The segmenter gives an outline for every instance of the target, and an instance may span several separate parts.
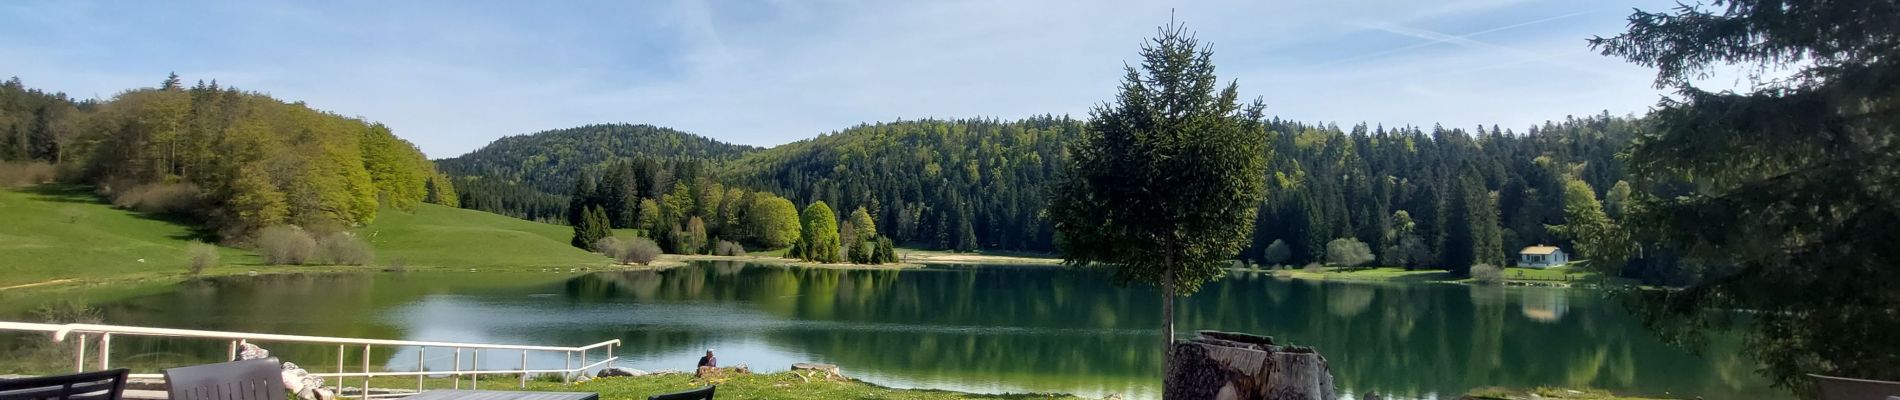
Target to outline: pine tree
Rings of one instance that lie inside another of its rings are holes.
[[[1173,341],[1173,298],[1193,294],[1205,282],[1223,277],[1224,267],[1245,245],[1265,189],[1267,143],[1260,123],[1264,106],[1242,107],[1234,83],[1219,90],[1210,51],[1179,25],[1159,29],[1158,36],[1142,48],[1140,68],[1129,66],[1117,100],[1095,108],[1087,130],[1069,148],[1070,161],[1050,198],[1049,214],[1061,236],[1064,262],[1072,266],[1111,265],[1118,282],[1150,284],[1161,290],[1163,347]]]
[[[1461,276],[1468,275],[1471,266],[1479,264],[1503,265],[1502,249],[1497,210],[1482,180],[1474,169],[1467,167],[1455,187],[1457,195],[1453,200],[1451,210],[1456,219],[1452,220],[1442,252],[1447,269]]]
[[[593,204],[589,202],[595,197],[596,183],[590,175],[584,172],[576,179],[574,187],[570,195],[568,206],[567,220],[570,225],[579,226],[585,218],[589,207]]]
[[[612,236],[609,220],[604,209],[596,206],[586,206],[580,214],[579,223],[573,226],[574,235],[570,243],[575,247],[594,251],[596,245],[601,239]]]
[[[180,77],[175,72],[171,72],[165,80],[161,82],[160,90],[167,91],[177,91],[182,89]]]
[[[1900,178],[1900,78],[1899,9],[1890,1],[1785,1],[1731,0],[1675,6],[1663,13],[1639,11],[1630,16],[1628,33],[1590,41],[1602,53],[1657,69],[1655,85],[1679,93],[1657,105],[1651,116],[1656,126],[1626,152],[1639,199],[1623,206],[1624,220],[1688,261],[1678,266],[1703,277],[1684,290],[1647,293],[1637,308],[1647,325],[1685,342],[1743,320],[1750,349],[1764,374],[1791,390],[1809,388],[1812,374],[1879,380],[1900,380],[1900,312],[1900,271],[1892,261],[1900,257],[1900,209],[1894,201]],[[1705,91],[1695,85],[1712,70],[1785,71],[1774,78],[1753,78],[1747,91]],[[1658,196],[1639,189],[1692,180],[1695,188]],[[1735,318],[1728,310],[1748,310],[1748,318]]]

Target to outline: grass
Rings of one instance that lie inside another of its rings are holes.
[[[0,190],[0,293],[50,286],[83,286],[172,283],[189,278],[186,246],[196,240],[211,241],[189,221],[147,215],[114,207],[100,201],[89,186],[43,185],[28,188]],[[399,263],[409,268],[478,268],[609,267],[607,258],[568,246],[569,227],[528,221],[482,212],[422,203],[414,212],[384,208],[373,223],[355,230],[376,249],[376,266],[266,266],[253,251],[219,245],[220,265],[206,269],[205,275],[375,270]]]
[[[145,276],[153,274],[182,274],[189,268],[185,247],[194,240],[204,240],[203,234],[180,222],[115,208],[98,200],[89,186],[43,185],[26,189],[0,190],[0,258],[0,287],[38,283],[52,280],[118,276]],[[219,247],[220,258],[225,263],[255,263],[257,258],[252,252],[226,247]]]
[[[1571,281],[1595,279],[1597,273],[1578,269],[1566,264],[1566,266],[1552,267],[1543,269],[1521,268],[1507,268],[1504,272],[1504,277],[1509,280],[1526,281]]]
[[[1659,400],[1654,398],[1638,397],[1627,397],[1596,389],[1571,389],[1542,387],[1528,390],[1497,388],[1484,388],[1476,389],[1467,394],[1464,398],[1469,399],[1496,400],[1538,399],[1575,400]]]
[[[988,395],[936,390],[894,389],[853,380],[831,381],[820,379],[803,379],[791,372],[766,374],[745,374],[735,375],[717,382],[717,397],[721,399],[756,399],[767,400],[894,399],[922,400],[957,399],[1076,399],[1074,396],[1058,394],[1022,394]],[[542,380],[529,380],[526,390],[543,391],[594,392],[603,400],[626,400],[645,399],[652,395],[702,388],[707,382],[696,379],[690,374],[665,374],[639,377],[620,377],[596,379],[570,385]],[[371,381],[374,387],[414,389],[414,378],[378,378]],[[483,389],[517,390],[518,378],[483,378]],[[427,388],[445,387],[443,382],[429,382]],[[344,383],[360,385],[360,379]],[[463,382],[463,388],[468,389],[468,382]]]
[[[596,267],[609,266],[609,261],[605,257],[569,246],[572,231],[570,227],[523,220],[481,211],[454,208],[432,204],[420,204],[414,212],[386,208],[379,212],[376,221],[355,231],[375,247],[379,263],[389,264],[399,260],[410,267],[483,268],[577,266]]]

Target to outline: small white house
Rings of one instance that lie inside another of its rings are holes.
[[[1520,253],[1519,267],[1539,269],[1563,265],[1569,262],[1567,255],[1564,251],[1555,246],[1538,245],[1524,248]]]

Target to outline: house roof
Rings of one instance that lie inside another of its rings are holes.
[[[1530,246],[1523,249],[1519,254],[1540,255],[1548,255],[1559,251],[1560,249],[1555,246],[1546,246],[1541,245],[1537,246]]]

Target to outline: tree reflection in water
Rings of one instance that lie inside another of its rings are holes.
[[[620,337],[630,366],[649,369],[686,369],[705,347],[719,347],[722,361],[751,364],[757,370],[779,370],[798,360],[841,364],[848,374],[882,384],[984,391],[1034,391],[1155,396],[1161,360],[1150,348],[1159,319],[1151,290],[1118,287],[1093,272],[1049,267],[948,267],[907,270],[843,270],[702,263],[668,270],[559,274],[432,273],[238,277],[102,304],[109,323],[229,330],[412,339],[579,344]],[[1718,337],[1699,357],[1656,341],[1616,304],[1587,291],[1429,284],[1367,284],[1277,280],[1268,275],[1241,273],[1210,285],[1178,306],[1180,328],[1255,332],[1320,349],[1328,358],[1343,392],[1373,391],[1405,397],[1448,396],[1479,386],[1590,386],[1643,394],[1700,395],[1707,398],[1787,398],[1752,373],[1753,363],[1737,354],[1733,336]],[[115,337],[115,349],[175,361],[222,357],[223,344],[160,342],[123,344]],[[414,369],[413,352],[376,353],[392,369]],[[334,349],[290,349],[287,356],[333,363]],[[561,365],[555,357],[530,360],[539,365]]]

